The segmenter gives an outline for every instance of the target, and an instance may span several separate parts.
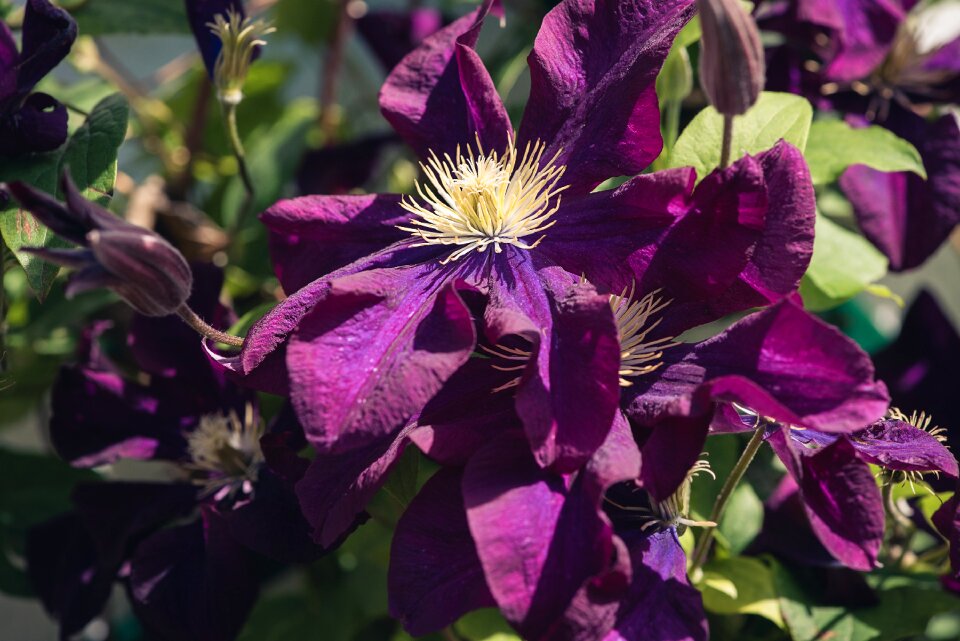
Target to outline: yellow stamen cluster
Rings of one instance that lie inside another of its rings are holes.
[[[888,418],[905,422],[925,432],[947,447],[946,428],[932,425],[933,417],[923,412],[913,412],[908,416],[898,408],[892,406],[887,413]],[[933,470],[929,472],[883,469],[877,474],[883,485],[896,485],[905,483],[909,484],[912,492],[916,495],[916,485],[920,484],[929,492],[934,493],[924,482],[924,475],[929,473],[939,478],[939,471]]]
[[[242,90],[256,47],[267,44],[263,37],[276,31],[273,27],[261,20],[253,20],[249,18],[243,18],[231,9],[225,15],[217,14],[212,22],[207,24],[213,34],[222,41],[222,47],[214,67],[214,82],[217,88],[220,101],[227,105],[237,105],[242,101],[243,95]]]
[[[651,323],[651,317],[660,312],[671,302],[658,297],[659,290],[649,293],[637,302],[633,300],[635,285],[630,287],[629,291],[625,288],[620,295],[611,295],[610,304],[614,313],[619,335],[621,351],[620,386],[629,386],[633,383],[626,379],[650,373],[660,367],[663,350],[676,345],[672,337],[666,337],[647,342],[647,336],[661,323],[661,318]]]
[[[485,153],[477,137],[477,153],[469,146],[464,154],[458,145],[454,158],[447,154],[441,158],[432,153],[427,163],[421,165],[427,180],[415,186],[423,204],[410,198],[403,198],[402,207],[415,216],[408,225],[398,227],[421,238],[418,246],[435,244],[460,246],[441,262],[455,261],[473,251],[482,252],[492,245],[496,253],[502,252],[502,245],[512,245],[524,249],[532,249],[542,240],[543,236],[530,243],[525,238],[544,231],[554,224],[550,219],[559,207],[560,193],[566,187],[556,187],[566,167],[554,165],[560,151],[547,161],[543,161],[545,146],[542,142],[528,143],[521,157],[512,138],[502,156],[495,151]]]
[[[242,421],[234,411],[228,415],[213,414],[202,417],[198,426],[188,437],[188,449],[192,462],[186,466],[193,475],[195,483],[204,487],[203,496],[213,495],[217,500],[234,497],[237,493],[250,494],[264,459],[259,441],[263,433],[263,423],[256,417],[252,406],[248,404]]]

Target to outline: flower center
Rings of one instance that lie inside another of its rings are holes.
[[[212,414],[202,417],[198,426],[188,437],[188,451],[192,461],[185,466],[191,471],[195,483],[203,487],[203,496],[212,496],[218,501],[228,498],[232,499],[239,495],[250,495],[253,491],[253,483],[257,481],[260,468],[264,460],[259,441],[263,433],[263,423],[255,416],[252,406],[248,405],[242,421],[232,410],[229,415]]]
[[[699,474],[703,473],[716,480],[716,476],[705,459],[701,458],[688,471],[683,481],[674,493],[662,501],[656,502],[646,493],[635,487],[625,497],[621,497],[623,488],[614,488],[604,496],[605,502],[624,513],[633,514],[642,524],[640,529],[644,531],[651,528],[676,528],[681,535],[687,527],[715,527],[716,523],[709,521],[699,521],[690,518],[690,500],[692,484]]]
[[[660,323],[662,318],[651,322],[653,316],[663,310],[670,302],[658,297],[659,289],[637,301],[633,300],[634,286],[630,287],[629,294],[625,288],[620,295],[610,295],[610,304],[614,314],[619,336],[621,352],[620,385],[625,387],[633,384],[627,379],[649,373],[660,367],[663,350],[676,345],[671,336],[648,341],[647,337]]]
[[[502,245],[509,244],[525,249],[532,249],[543,239],[542,235],[531,243],[524,239],[547,229],[556,222],[549,220],[559,207],[559,194],[565,187],[556,187],[565,170],[564,166],[555,164],[559,151],[551,160],[541,163],[546,146],[542,142],[528,143],[521,157],[517,152],[514,139],[510,139],[507,150],[501,155],[494,151],[484,152],[478,138],[476,153],[468,146],[465,155],[458,146],[454,159],[445,153],[442,159],[432,152],[427,163],[421,165],[427,180],[416,184],[417,191],[425,204],[407,198],[403,198],[402,207],[415,216],[408,225],[398,227],[423,239],[417,246],[436,244],[461,246],[441,263],[454,261],[474,251],[483,251],[492,245],[496,253],[502,252]]]
[[[240,103],[243,97],[242,90],[250,65],[257,47],[267,45],[263,37],[275,32],[275,28],[261,20],[252,20],[243,16],[229,8],[225,14],[216,14],[213,21],[205,25],[222,41],[222,48],[215,63],[214,80],[220,100],[227,104],[236,105]]]

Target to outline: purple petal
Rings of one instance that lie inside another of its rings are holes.
[[[446,380],[466,361],[477,342],[471,315],[450,281],[456,274],[432,263],[412,267],[372,270],[332,281],[330,293],[304,320],[288,345],[287,360],[291,378],[292,401],[309,440],[321,451],[340,451],[365,445],[396,432],[434,396]]]
[[[269,231],[270,249],[275,272],[286,292],[294,292],[312,281],[408,237],[409,233],[395,227],[409,220],[409,214],[400,208],[400,197],[395,195],[347,196],[309,196],[279,201],[263,213],[260,218]]]
[[[45,226],[58,235],[75,244],[83,246],[87,245],[86,235],[90,228],[82,217],[78,216],[64,205],[49,195],[25,183],[17,181],[6,185],[13,196]]]
[[[956,459],[942,443],[929,433],[903,421],[890,419],[876,422],[865,430],[852,434],[850,438],[852,445],[866,461],[894,470],[925,472],[941,472],[953,478],[958,477],[958,465]]]
[[[693,179],[689,170],[674,170],[639,176],[616,190],[596,193],[577,200],[564,201],[556,226],[547,231],[541,250],[570,273],[581,274],[604,290],[617,294],[635,287],[640,296],[660,289],[664,298],[672,301],[663,314],[662,331],[675,335],[691,327],[718,319],[729,313],[774,302],[795,291],[812,255],[813,228],[815,219],[814,196],[806,164],[798,150],[782,142],[769,151],[737,161],[731,168],[708,175],[691,195]]]
[[[947,539],[949,546],[950,565],[953,571],[953,581],[957,581],[960,574],[960,495],[954,493],[934,514],[931,520],[941,535]]]
[[[659,501],[665,500],[676,491],[703,451],[710,423],[710,415],[700,416],[677,416],[665,417],[649,428],[639,430],[649,434],[642,442],[641,449],[643,461],[640,478],[640,485]]]
[[[498,342],[505,333],[518,333],[519,327],[509,328],[506,324],[510,318],[526,324],[521,333],[532,343],[536,356],[530,360],[517,393],[517,412],[523,421],[538,463],[564,473],[579,468],[605,439],[618,406],[620,349],[617,331],[608,296],[601,296],[588,284],[569,285],[565,278],[555,283],[551,268],[536,271],[526,254],[512,250],[498,255],[486,318],[491,341]]]
[[[889,258],[891,269],[898,271],[917,267],[936,251],[960,221],[960,127],[956,114],[946,114],[933,123],[923,125],[926,130],[922,136],[911,139],[921,153],[928,176],[926,181],[909,172],[885,173],[860,165],[851,167],[840,177],[840,185],[854,207],[858,222],[865,236]]]
[[[395,143],[399,142],[396,136],[389,134],[368,136],[342,143],[333,143],[305,153],[297,173],[297,183],[300,194],[321,194],[346,195],[361,187],[370,180],[378,166],[383,165],[385,151]]]
[[[873,357],[878,377],[886,382],[890,389],[892,404],[906,411],[924,411],[948,429],[951,439],[960,427],[960,409],[953,399],[956,388],[954,383],[960,375],[957,370],[960,363],[960,337],[949,318],[941,310],[933,296],[926,292],[920,292],[908,311],[899,335],[894,343]]]
[[[804,565],[832,566],[838,563],[823,546],[812,530],[797,483],[791,475],[787,473],[764,504],[763,528],[751,546],[755,551],[771,552],[784,559]]]
[[[477,9],[425,39],[419,47],[406,56],[388,76],[380,92],[380,107],[385,118],[422,159],[426,159],[431,151],[437,154],[454,153],[457,146],[475,145],[478,139],[485,151],[504,149],[512,129],[508,116],[488,73],[473,50],[484,19],[497,0],[485,0]]]
[[[692,347],[676,347],[664,351],[665,366],[652,375],[636,378],[633,386],[625,389],[624,398],[628,415],[642,424],[652,424],[659,415],[704,415],[712,410],[708,400],[735,401],[760,413],[786,423],[827,432],[853,432],[874,421],[886,411],[889,401],[884,384],[875,381],[870,358],[852,341],[836,329],[806,312],[789,300],[742,319],[716,337]]]
[[[560,151],[558,162],[569,167],[564,178],[577,192],[586,193],[608,177],[638,174],[658,156],[662,148],[659,113],[655,91],[655,80],[676,34],[692,15],[693,3],[689,0],[614,2],[607,0],[565,0],[545,17],[528,61],[531,74],[531,92],[519,134],[520,149],[528,142],[539,140],[547,144],[546,158]]]
[[[0,21],[0,111],[4,110],[7,100],[16,93],[17,77],[17,67],[20,57],[11,31],[5,22]]]
[[[323,546],[328,548],[357,525],[364,508],[386,481],[394,465],[402,454],[408,442],[409,427],[396,435],[387,435],[368,445],[347,452],[334,454],[317,453],[303,477],[296,485],[296,492],[302,512],[313,529],[313,539]]]
[[[870,572],[876,565],[877,557],[883,538],[885,515],[879,490],[869,466],[857,456],[857,451],[843,435],[835,442],[811,455],[797,453],[781,431],[771,437],[770,441],[792,475],[797,479],[811,525],[816,535],[831,554],[849,568]]]
[[[843,26],[839,34],[839,44],[835,55],[822,70],[826,79],[840,82],[857,80],[866,77],[877,68],[886,56],[899,28],[905,17],[905,11],[897,0],[877,0],[870,2],[862,2],[839,0],[832,3],[841,17]],[[818,0],[812,5],[811,10],[822,4],[822,0]]]
[[[417,636],[440,630],[471,610],[496,605],[485,582],[483,571],[468,525],[460,488],[462,475],[460,470],[445,468],[432,477],[409,505],[397,525],[391,548],[388,582],[390,614],[400,620],[407,632]]]
[[[489,587],[505,617],[526,637],[537,638],[551,627],[564,611],[586,580],[606,571],[613,554],[612,529],[608,520],[598,509],[598,483],[587,474],[572,480],[541,469],[530,455],[525,439],[520,434],[509,434],[490,442],[469,461],[464,471],[463,492],[468,520]]]
[[[674,530],[669,529],[649,535],[636,531],[622,536],[629,549],[633,568],[633,579],[627,595],[622,599],[615,628],[605,637],[603,641],[628,641],[634,639],[668,639],[672,641],[707,641],[708,627],[699,591],[691,586],[687,578],[686,559]]]
[[[65,107],[47,94],[37,93],[28,96],[18,111],[11,117],[6,119],[0,118],[0,156],[13,156],[30,153],[51,151],[61,146],[67,138],[67,123],[68,115]]]
[[[218,37],[212,33],[208,23],[214,22],[215,16],[221,13],[225,18],[228,11],[232,11],[243,17],[245,13],[242,0],[184,0],[188,19],[209,76],[213,77],[215,64],[223,44]]]
[[[135,613],[149,634],[162,638],[190,641],[234,641],[256,599],[259,587],[243,549],[228,536],[216,518],[206,515],[192,524],[161,530],[139,545],[130,563],[128,590]]]
[[[27,0],[23,22],[21,59],[18,71],[18,88],[22,96],[28,94],[38,82],[51,71],[65,58],[77,36],[77,24],[66,11],[55,6],[46,0]]]

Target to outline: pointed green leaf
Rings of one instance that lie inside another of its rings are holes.
[[[926,174],[920,154],[912,144],[884,128],[877,126],[854,128],[842,120],[823,120],[812,123],[805,153],[814,184],[827,184],[835,181],[846,168],[855,164],[863,164],[880,171],[889,172],[910,171],[926,179]]]
[[[83,125],[72,135],[63,148],[49,153],[32,155],[25,159],[0,159],[0,182],[24,181],[59,198],[58,178],[63,168],[68,167],[75,182],[86,197],[105,206],[111,197],[116,179],[117,152],[126,134],[129,107],[122,95],[114,94],[100,101],[94,108]],[[58,267],[45,262],[21,250],[25,247],[49,247],[63,243],[14,202],[9,202],[0,211],[0,231],[6,244],[13,252],[27,274],[29,284],[39,299],[43,300],[59,271]]]

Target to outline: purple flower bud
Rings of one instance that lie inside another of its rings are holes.
[[[66,200],[62,203],[23,182],[10,183],[9,192],[43,224],[59,235],[81,247],[74,249],[53,249],[39,248],[27,249],[42,259],[76,269],[65,291],[69,297],[81,292],[104,287],[112,289],[140,313],[149,316],[163,316],[175,313],[186,301],[192,289],[192,274],[187,262],[180,252],[154,232],[128,223],[83,197],[65,171],[60,184]]]
[[[756,101],[765,81],[764,54],[757,26],[753,18],[744,11],[738,0],[697,0],[702,28],[702,38],[700,60],[700,71],[701,83],[711,103],[717,111],[726,116],[740,115],[747,111]]]

